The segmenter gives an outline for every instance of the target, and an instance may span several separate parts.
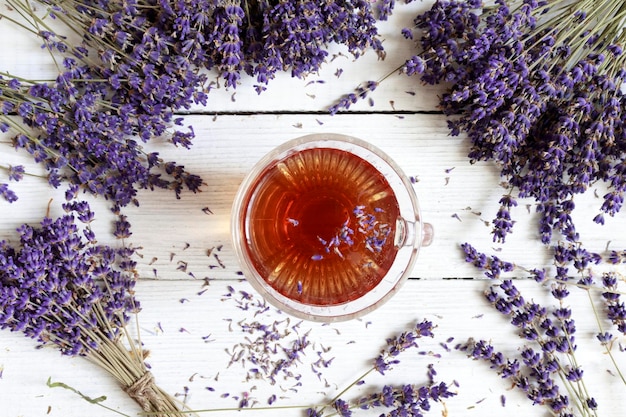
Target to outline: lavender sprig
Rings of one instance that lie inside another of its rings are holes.
[[[384,407],[392,410],[380,415],[385,417],[408,416],[422,416],[426,413],[431,410],[431,402],[440,402],[445,399],[456,395],[445,382],[441,382],[437,383],[432,382],[423,385],[407,384],[398,386],[384,385],[380,392],[365,396],[357,400],[358,408],[363,409],[369,409],[377,407]]]
[[[603,258],[598,254],[587,251],[582,245],[563,242],[553,248],[554,274],[551,278],[543,268],[530,270],[531,278],[540,285],[546,286],[555,302],[555,306],[543,306],[525,298],[511,279],[502,279],[501,274],[514,268],[513,264],[502,261],[496,256],[483,254],[467,243],[461,245],[467,261],[484,271],[486,275],[494,281],[485,292],[486,299],[496,310],[508,318],[511,324],[516,327],[523,343],[518,358],[507,358],[488,342],[472,340],[458,347],[474,358],[488,361],[493,369],[504,378],[510,379],[516,387],[522,389],[533,403],[545,405],[557,415],[569,416],[575,408],[582,416],[595,415],[597,404],[594,398],[590,396],[583,380],[583,370],[576,358],[576,328],[571,309],[566,303],[571,288],[579,288],[587,292],[598,326],[597,338],[612,362],[618,375],[626,385],[625,379],[612,353],[611,346],[614,339],[612,333],[606,330],[605,323],[611,321],[618,331],[623,332],[624,307],[620,297],[614,273],[604,273],[601,286],[594,282],[590,267],[601,262]],[[591,293],[592,288],[600,293],[606,304],[605,316],[601,317]]]
[[[18,165],[14,166],[10,165],[5,166],[0,164],[0,171],[4,170],[7,174],[8,181],[18,182],[22,180],[25,173],[25,169],[23,165]],[[10,189],[8,183],[0,183],[0,197],[1,197],[10,203],[15,201],[18,199],[17,195],[14,191]]]
[[[500,352],[496,351],[492,345],[483,340],[477,341],[471,340],[466,344],[459,346],[459,350],[467,352],[470,357],[476,360],[484,360],[503,378],[510,380],[516,388],[522,390],[533,403],[546,406],[553,415],[565,417],[573,415],[573,408],[577,409],[585,416],[596,415],[597,404],[593,398],[587,398],[582,403],[570,404],[571,396],[561,393],[558,380],[562,378],[570,386],[579,384],[582,379],[582,372],[581,368],[563,367],[558,358],[551,352],[538,352],[529,347],[525,347],[520,354],[520,359],[508,359]],[[574,391],[578,394],[578,388],[574,387]]]
[[[438,383],[434,381],[435,372],[430,366],[428,371],[429,383],[422,386],[411,384],[406,384],[399,386],[385,385],[379,392],[371,393],[351,401],[347,401],[342,398],[353,386],[362,384],[367,376],[375,371],[383,375],[395,365],[400,363],[398,358],[399,354],[407,350],[418,347],[418,339],[425,337],[433,337],[433,323],[425,320],[416,324],[412,329],[387,339],[387,345],[374,360],[373,366],[338,394],[327,404],[321,407],[312,407],[307,410],[307,416],[316,417],[326,416],[325,411],[345,417],[352,415],[354,409],[368,409],[376,407],[392,408],[385,416],[410,415],[422,416],[424,412],[430,409],[430,401],[437,402],[455,395],[447,384],[442,382]]]
[[[602,275],[602,286],[606,291],[601,294],[606,306],[607,317],[621,334],[626,335],[626,307],[624,303],[621,299],[621,295],[618,291],[618,275],[614,272],[607,272]]]

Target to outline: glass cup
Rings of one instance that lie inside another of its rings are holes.
[[[245,277],[266,300],[281,310],[304,319],[328,322],[356,318],[378,307],[398,291],[412,270],[420,248],[431,243],[433,236],[433,226],[422,221],[418,201],[410,181],[397,165],[379,149],[357,138],[335,134],[313,134],[286,142],[262,158],[245,178],[238,191],[233,205],[231,226],[233,243]]]

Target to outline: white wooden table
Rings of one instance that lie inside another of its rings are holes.
[[[257,410],[244,411],[251,415],[302,416],[302,409],[261,410],[274,393],[276,407],[323,404],[366,370],[387,339],[425,318],[436,323],[435,338],[421,341],[419,349],[405,353],[400,364],[385,377],[373,377],[351,391],[348,399],[388,383],[426,383],[427,364],[433,364],[443,382],[458,381],[457,396],[434,406],[431,415],[458,416],[547,415],[545,408],[534,405],[491,371],[486,364],[473,361],[452,347],[471,338],[491,340],[504,353],[515,354],[522,344],[511,325],[486,303],[481,293],[489,285],[480,272],[465,263],[459,245],[467,241],[480,249],[527,267],[549,267],[550,255],[537,236],[533,201],[524,201],[514,210],[515,230],[503,246],[492,243],[489,221],[494,217],[501,193],[497,168],[488,163],[469,164],[467,139],[448,135],[445,118],[436,111],[438,88],[421,86],[417,79],[391,75],[372,96],[374,103],[361,102],[348,111],[331,117],[324,110],[342,94],[350,91],[361,81],[380,78],[398,66],[413,48],[399,33],[427,3],[399,7],[393,19],[380,25],[389,57],[381,62],[371,53],[354,62],[342,55],[328,63],[321,73],[302,80],[280,75],[260,97],[251,87],[252,81],[245,78],[236,90],[213,89],[207,107],[196,107],[184,120],[194,126],[197,137],[190,151],[153,143],[152,147],[206,179],[201,194],[185,193],[179,201],[166,191],[141,192],[141,207],[126,209],[133,228],[132,244],[143,247],[137,295],[144,307],[139,316],[140,337],[150,353],[148,360],[159,385],[195,409],[236,408],[245,395]],[[273,309],[257,315],[252,303],[260,299],[240,275],[229,235],[229,221],[232,199],[244,175],[263,154],[285,141],[308,133],[342,132],[371,142],[395,159],[408,175],[418,178],[415,185],[424,218],[435,227],[435,242],[422,250],[411,278],[391,301],[362,319],[326,325],[292,319]],[[83,359],[63,357],[53,349],[35,349],[34,341],[4,330],[0,335],[0,400],[3,417],[88,416],[107,417],[117,414],[87,402],[68,390],[48,388],[46,380],[60,381],[93,398],[106,395],[105,406],[134,417],[141,410],[110,378]],[[598,329],[585,292],[573,290],[568,300],[577,323],[578,359],[585,370],[586,385],[600,404],[599,416],[623,416],[626,387],[620,382],[594,336]],[[310,344],[288,378],[281,375],[274,385],[266,378],[254,378],[247,358],[259,333],[245,333],[242,327],[255,321],[284,331],[283,347],[307,332]],[[51,214],[58,213],[63,196],[40,179],[29,177],[14,187],[21,199],[14,204],[0,202],[0,238],[15,238],[14,229],[23,222],[38,222],[46,212],[52,197]],[[53,77],[55,71],[36,41],[0,20],[0,34],[4,40],[2,69],[35,80]],[[577,200],[577,219],[582,238],[589,250],[626,249],[626,216],[608,219],[604,227],[591,224],[600,202],[592,193]],[[25,153],[13,151],[3,136],[0,163],[24,164],[29,171],[42,172]],[[110,241],[111,225],[105,202],[93,201],[97,213],[96,230],[101,241]],[[520,279],[519,287],[538,302],[552,303],[547,290],[530,281]],[[333,361],[317,376],[314,371],[321,358]],[[615,355],[626,371],[626,354],[615,346]],[[229,366],[232,355],[244,351],[242,358]],[[242,300],[241,290],[252,294],[252,300]],[[524,272],[516,271],[510,276],[524,278]],[[217,415],[235,415],[231,409]],[[334,75],[338,68],[344,69],[340,77]]]

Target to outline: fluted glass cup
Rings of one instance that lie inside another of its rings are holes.
[[[234,200],[231,223],[233,245],[246,279],[266,300],[281,310],[304,319],[328,322],[356,318],[378,307],[396,293],[412,271],[420,248],[431,243],[433,236],[433,226],[422,221],[418,201],[411,183],[396,163],[379,149],[357,138],[336,134],[313,134],[285,142],[263,157],[245,177]]]

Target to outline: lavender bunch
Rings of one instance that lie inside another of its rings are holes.
[[[393,1],[385,0],[380,2],[363,0],[317,1],[294,0],[290,1],[248,0],[188,0],[183,2],[168,0],[131,0],[117,3],[100,0],[60,2],[40,0],[50,8],[49,14],[80,35],[88,48],[95,50],[117,83],[128,77],[125,71],[130,71],[130,76],[142,80],[147,76],[140,71],[144,64],[149,64],[157,77],[148,77],[151,82],[161,82],[184,91],[206,81],[204,77],[197,78],[196,70],[200,68],[215,70],[221,75],[226,86],[235,87],[242,74],[253,76],[258,82],[257,91],[261,92],[277,72],[288,72],[295,77],[303,77],[318,70],[329,54],[328,49],[331,44],[344,45],[355,58],[372,48],[382,59],[385,53],[375,25],[378,18],[385,20],[393,7]],[[161,81],[158,75],[179,75],[181,79]]]
[[[44,345],[55,346],[63,355],[83,357],[97,365],[113,376],[128,394],[146,411],[158,412],[168,416],[182,415],[175,401],[154,383],[154,378],[145,365],[142,348],[130,336],[125,327],[141,308],[134,294],[135,275],[134,249],[128,247],[114,248],[98,244],[90,224],[95,216],[86,202],[71,200],[62,205],[67,213],[55,219],[45,217],[38,227],[23,224],[18,230],[20,244],[12,244],[8,241],[0,241],[0,328],[22,333]]]
[[[186,171],[183,166],[160,158],[157,152],[145,152],[136,135],[140,133],[154,136],[164,133],[168,126],[142,125],[139,133],[142,118],[127,105],[116,107],[108,102],[105,83],[91,82],[92,73],[82,80],[77,78],[72,83],[84,88],[75,94],[67,91],[63,83],[44,84],[0,78],[1,97],[0,131],[13,133],[12,144],[15,148],[26,150],[35,161],[46,168],[48,183],[57,188],[65,181],[69,184],[80,185],[85,192],[104,196],[116,207],[138,204],[137,195],[138,189],[171,188],[178,197],[184,188],[197,192],[203,182],[199,177]],[[11,203],[18,197],[8,189],[2,196]],[[19,168],[23,176],[24,166],[10,168]],[[182,135],[174,135],[174,140]]]
[[[587,291],[598,326],[596,337],[613,363],[617,373],[626,385],[625,379],[612,353],[613,331],[607,330],[607,323],[612,323],[617,331],[624,335],[624,321],[626,310],[617,289],[617,280],[614,273],[603,273],[602,283],[596,283],[589,268],[603,260],[599,254],[588,252],[579,244],[561,242],[553,248],[554,274],[551,278],[545,269],[532,269],[530,278],[548,289],[555,302],[553,306],[544,306],[525,298],[511,279],[500,279],[502,273],[514,270],[514,265],[499,258],[481,253],[467,243],[461,245],[467,261],[483,271],[493,282],[485,292],[485,298],[493,308],[507,318],[517,330],[522,343],[517,356],[508,358],[490,343],[483,340],[471,340],[457,347],[474,359],[485,361],[503,378],[510,380],[514,386],[522,390],[533,403],[545,406],[556,416],[573,416],[576,412],[582,416],[596,416],[597,402],[589,393],[583,379],[584,370],[576,358],[576,327],[567,298],[573,288]],[[596,309],[591,290],[601,294],[605,307],[604,316]]]
[[[184,2],[160,0],[158,19],[166,24],[175,41],[175,47],[186,53],[194,64],[201,68],[215,69],[220,73],[227,87],[235,87],[243,74],[255,77],[258,84],[254,87],[260,94],[277,72],[288,72],[294,77],[303,77],[318,70],[329,54],[328,47],[332,44],[344,45],[355,58],[371,48],[383,58],[384,51],[376,29],[376,13],[370,0],[312,1],[304,0],[282,1],[256,0],[195,0]]]
[[[194,130],[171,129],[182,124],[182,118],[174,118],[174,112],[204,101],[206,96],[200,88],[204,79],[183,57],[167,54],[167,40],[144,23],[144,18],[133,7],[123,11],[120,5],[105,9],[86,2],[64,2],[60,5],[42,3],[47,15],[65,25],[67,30],[82,34],[80,43],[72,43],[49,27],[46,20],[35,12],[27,1],[9,0],[13,12],[2,13],[2,18],[24,28],[42,40],[42,48],[50,54],[60,71],[56,80],[48,82],[33,82],[8,74],[0,74],[0,131],[13,133],[12,144],[29,152],[35,160],[46,168],[50,184],[57,187],[64,181],[81,185],[84,190],[109,199],[116,208],[130,204],[137,204],[137,189],[170,188],[179,196],[184,188],[197,192],[203,181],[174,162],[161,160],[157,152],[146,152],[141,144],[155,138],[168,137],[173,144],[189,148]],[[102,15],[119,23],[115,37],[107,31],[108,26]],[[17,195],[8,191],[3,193],[6,200],[13,201]],[[133,34],[123,31],[125,27],[133,27]],[[16,12],[23,18],[17,21]]]
[[[493,240],[503,242],[513,226],[509,209],[516,204],[516,198],[534,198],[540,215],[539,232],[544,243],[549,243],[555,231],[572,242],[579,238],[571,216],[575,206],[573,198],[600,180],[608,187],[595,222],[603,223],[605,215],[613,216],[621,210],[626,188],[624,111],[625,100],[623,85],[626,80],[625,59],[622,46],[626,40],[626,6],[623,2],[579,0],[500,0],[485,6],[480,0],[460,1],[440,0],[431,9],[415,18],[415,28],[402,30],[405,37],[418,40],[419,52],[407,60],[401,69],[405,74],[418,76],[423,83],[446,85],[439,106],[447,118],[452,135],[466,134],[471,142],[470,161],[491,160],[496,162],[509,189],[493,222]],[[336,111],[375,89],[379,82],[370,82],[345,98],[332,111]]]
[[[479,2],[439,2],[430,11],[416,19],[416,26],[424,32],[420,42],[425,52],[413,58],[414,73],[421,73],[422,81],[432,83],[451,82],[452,86],[442,98],[441,107],[451,118],[449,124],[453,134],[466,132],[472,143],[470,160],[495,160],[511,188],[518,189],[518,197],[531,197],[537,200],[542,241],[547,244],[556,230],[572,242],[578,238],[571,216],[574,207],[573,196],[584,191],[597,180],[606,182],[609,190],[601,207],[601,213],[614,215],[621,209],[626,182],[622,141],[626,138],[622,126],[624,118],[621,109],[624,97],[621,87],[626,75],[622,51],[625,5],[607,1],[598,3],[583,1],[569,2],[554,0],[545,2],[523,1],[499,2],[493,7],[481,7]],[[512,226],[508,219],[498,216],[494,222],[494,240],[504,241]],[[514,199],[510,198],[501,202],[501,213],[507,213]],[[595,222],[603,222],[602,214],[595,218]]]

